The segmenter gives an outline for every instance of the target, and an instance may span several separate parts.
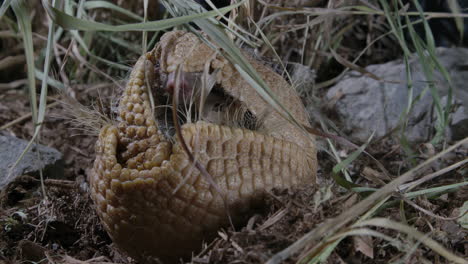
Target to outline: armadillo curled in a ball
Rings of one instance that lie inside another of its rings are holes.
[[[119,102],[117,121],[102,128],[96,146],[96,157],[93,173],[90,177],[91,195],[102,223],[115,244],[132,257],[143,263],[149,263],[155,260],[172,261],[189,256],[201,248],[203,242],[208,242],[215,237],[218,229],[228,225],[227,207],[234,223],[244,221],[253,207],[261,204],[262,194],[275,187],[289,187],[294,185],[314,183],[317,166],[315,142],[298,128],[285,120],[266,102],[257,93],[219,52],[205,44],[194,34],[181,31],[175,31],[164,34],[155,49],[141,56],[135,65]],[[292,115],[300,122],[308,124],[307,114],[300,99],[292,87],[279,75],[247,54],[249,61]],[[168,101],[172,94],[174,81],[180,84],[180,109],[185,109],[185,119],[181,116],[181,135],[197,162],[204,167],[215,184],[211,183],[194,165],[171,128],[171,120]],[[198,110],[199,85],[202,74],[209,74],[214,81],[210,94],[204,101],[206,105],[201,113],[192,113],[196,118],[187,117],[191,112]],[[194,101],[195,109],[190,111],[189,100]]]

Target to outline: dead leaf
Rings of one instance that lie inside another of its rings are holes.
[[[379,185],[385,185],[385,181],[390,181],[391,179],[386,175],[375,170],[371,168],[366,166],[363,170],[362,173],[363,177],[372,182]]]
[[[366,256],[372,259],[373,259],[374,255],[373,246],[373,242],[371,237],[369,236],[355,236],[353,237],[354,247],[355,251],[358,251],[362,253]]]

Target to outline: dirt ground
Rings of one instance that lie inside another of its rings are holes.
[[[89,196],[88,176],[92,167],[97,130],[82,130],[74,124],[66,99],[59,93],[51,92],[50,105],[58,99],[58,103],[49,108],[39,140],[41,144],[55,148],[64,154],[65,173],[61,179],[45,178],[46,198],[42,194],[41,182],[38,175],[23,175],[7,186],[0,194],[0,263],[136,263],[116,248],[101,225]],[[253,213],[248,222],[241,226],[219,230],[219,237],[203,246],[202,251],[193,256],[191,263],[263,263],[275,254],[289,246],[315,227],[345,211],[365,197],[366,193],[356,193],[339,186],[332,176],[332,169],[335,163],[325,151],[319,151],[319,185],[302,186],[290,189],[274,189],[267,196],[263,210]],[[376,216],[382,217],[409,224],[431,237],[458,256],[468,257],[468,232],[455,221],[468,195],[467,187],[430,197],[421,196],[412,201],[432,214],[428,214],[405,203],[395,202],[380,210]],[[448,263],[448,261],[422,244],[410,249],[401,248],[379,237],[356,236],[343,239],[325,263]],[[80,82],[69,82],[69,94],[86,107],[96,106],[100,100],[109,108],[119,90],[114,83],[103,79],[95,79],[92,85]],[[366,148],[392,175],[399,175],[413,167],[398,140],[386,138]],[[30,114],[29,98],[23,86],[0,90],[0,126]],[[342,56],[352,58],[367,43],[362,37],[372,37],[377,31],[366,32],[369,20],[364,19],[354,22],[360,26],[355,35],[346,35],[349,45],[338,50]],[[364,156],[353,162],[349,169],[351,176],[358,179],[359,185],[378,188],[382,186],[377,179],[362,177],[364,171],[379,170],[374,161]],[[382,41],[373,48],[374,55],[366,54],[361,61],[362,66],[394,59],[398,51],[386,49],[392,44]],[[465,159],[468,155],[468,147],[459,148],[435,162],[419,174],[425,175]],[[418,187],[424,189],[466,181],[466,166],[447,173]],[[326,61],[323,55],[309,67],[317,70],[317,82],[328,80],[337,74],[337,61]],[[29,117],[5,129],[8,134],[25,139],[31,139],[33,132],[33,123]],[[24,64],[16,64],[0,72],[0,83],[8,83],[26,78]],[[446,145],[412,144],[416,154],[415,159],[420,162],[441,151]],[[299,56],[286,50],[288,46],[299,47],[297,43],[290,44],[285,39],[275,44],[281,57],[291,61],[299,60]],[[23,50],[11,48],[19,42],[2,39],[0,57],[21,54]],[[381,228],[374,229],[405,243],[412,238],[400,233]],[[333,119],[335,114],[324,105],[317,108],[326,116]],[[89,80],[97,77],[91,74],[80,69],[82,78]],[[122,71],[114,78],[121,84],[126,73]],[[301,256],[295,255],[284,263],[295,263]],[[128,54],[129,65],[137,58],[138,54]],[[325,88],[317,92],[318,97],[326,92]],[[44,17],[34,17],[44,25]],[[304,103],[312,103],[308,98],[304,98]],[[321,145],[325,145],[324,139],[319,139]],[[387,183],[392,179],[382,179]]]

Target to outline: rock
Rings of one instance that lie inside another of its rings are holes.
[[[463,106],[459,106],[455,113],[452,115],[452,119],[450,127],[451,138],[454,140],[461,140],[466,137],[468,136],[468,107]],[[468,102],[468,99],[465,101],[463,102]]]
[[[41,168],[45,176],[51,178],[60,178],[63,174],[63,165],[62,154],[56,149],[41,145],[33,144],[29,151],[24,155],[23,159],[19,162],[15,168],[10,170],[29,142],[12,136],[0,133],[0,191],[9,183],[12,182],[15,178],[24,174],[28,174],[37,173]]]
[[[351,72],[345,76],[343,80],[329,90],[325,97],[327,101],[335,102],[332,106],[344,126],[344,130],[354,141],[364,142],[375,130],[375,137],[379,138],[391,132],[397,125],[401,116],[408,104],[408,89],[406,83],[405,63],[399,60],[377,65],[370,65],[365,69],[386,81],[384,82],[373,79],[356,72]],[[451,76],[454,89],[454,95],[456,108],[448,132],[452,140],[463,138],[467,135],[468,109],[468,73],[466,62],[468,58],[468,49],[462,48],[438,48],[436,54],[440,62]],[[433,135],[433,128],[436,121],[433,100],[429,90],[423,92],[427,86],[427,80],[417,55],[413,55],[410,60],[410,64],[413,82],[413,99],[421,94],[421,97],[415,104],[410,115],[407,129],[405,133],[410,142],[420,142],[430,140]],[[441,74],[437,72],[434,76],[440,99],[448,94],[448,85]]]

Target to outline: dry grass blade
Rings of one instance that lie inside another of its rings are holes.
[[[355,228],[350,230],[336,235],[328,239],[324,244],[324,248],[320,248],[323,250],[310,251],[307,255],[311,256],[311,260],[306,262],[310,264],[320,263],[324,263],[332,252],[338,245],[343,239],[349,236],[370,236],[380,238],[389,242],[398,248],[402,248],[404,247],[400,241],[384,234],[367,228]],[[302,263],[306,263],[303,260]]]
[[[61,263],[66,264],[119,264],[115,262],[110,262],[107,258],[103,257],[100,257],[89,259],[85,261],[79,260],[70,256],[64,256],[62,260],[63,262]]]
[[[260,40],[255,36],[248,31],[239,26],[231,19],[223,14],[219,12],[218,15],[220,17],[227,21],[229,25],[229,26],[225,28],[231,31],[230,32],[234,34],[245,42],[252,46],[259,46],[259,44],[257,44]],[[210,6],[214,11],[218,10],[214,4],[209,0],[206,1]],[[245,35],[254,40],[255,41],[251,41],[247,38],[243,36]],[[242,35],[237,33],[237,31],[241,32],[243,34]],[[241,3],[249,3],[245,1]],[[233,9],[234,12],[237,9]],[[235,29],[231,29],[232,26]]]
[[[25,56],[23,55],[18,55],[14,56],[8,56],[0,60],[0,71],[1,71],[15,65],[21,64],[25,62]]]
[[[312,16],[323,15],[385,15],[385,12],[378,8],[370,8],[362,6],[347,6],[340,8],[310,8],[284,7],[266,4],[266,6],[280,10],[280,11],[273,14],[265,18],[265,20],[271,20],[279,16],[288,15],[308,15]],[[455,14],[446,12],[425,12],[426,15],[431,18],[467,18],[468,14],[464,13],[459,14]],[[398,11],[397,15],[402,16],[418,16],[421,15],[417,12]]]
[[[96,0],[98,1],[86,1],[84,4],[84,8],[88,9],[103,8],[115,11],[125,15],[138,21],[142,21],[145,19],[140,16],[128,10],[118,6],[110,2],[104,1],[100,1]]]
[[[21,79],[19,80],[14,81],[7,83],[0,83],[0,90],[4,90],[15,89],[25,85],[29,82],[28,81],[27,79]]]
[[[468,158],[465,159],[449,166],[445,168],[425,176],[413,182],[400,186],[399,190],[404,190],[409,189],[406,191],[408,191],[421,184],[428,181],[433,179],[450,171],[462,166],[468,162]]]
[[[276,264],[281,263],[292,255],[298,252],[314,242],[326,236],[332,235],[345,226],[350,222],[368,211],[371,207],[387,198],[400,187],[399,186],[412,179],[417,175],[418,171],[450,152],[462,145],[468,143],[468,137],[450,147],[422,163],[394,180],[349,209],[338,216],[325,222],[308,233],[287,248],[281,251],[268,260],[266,264]]]
[[[258,229],[261,230],[267,229],[269,227],[273,225],[283,218],[288,212],[288,208],[285,208],[277,212],[267,219]]]
[[[401,199],[410,205],[414,208],[424,213],[425,214],[438,219],[446,221],[449,221],[458,219],[461,216],[452,217],[448,217],[450,218],[440,216],[435,214],[428,210],[420,206],[408,199],[403,196],[400,196]]]
[[[384,80],[371,72],[368,71],[364,68],[360,67],[357,65],[347,60],[338,54],[337,54],[335,50],[331,49],[330,51],[335,59],[344,66],[348,68],[356,71],[364,75],[378,81],[382,81]]]
[[[448,260],[453,263],[468,264],[468,262],[466,259],[456,256],[441,245],[426,235],[418,231],[414,228],[407,225],[396,222],[388,219],[382,218],[376,218],[364,221],[356,225],[360,227],[369,226],[373,226],[386,228],[393,229],[400,232],[405,233],[410,236],[415,238],[425,245],[444,257]]]

